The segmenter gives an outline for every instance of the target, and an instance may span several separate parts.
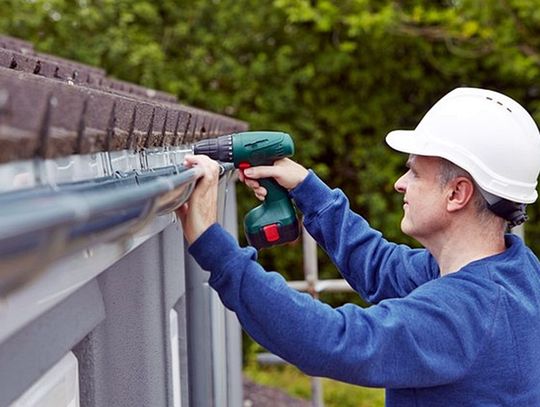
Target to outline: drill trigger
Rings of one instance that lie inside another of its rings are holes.
[[[243,162],[239,163],[238,167],[241,172],[244,176],[245,178],[244,170],[251,167],[250,163],[246,162]]]

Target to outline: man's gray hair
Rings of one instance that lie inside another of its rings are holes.
[[[475,188],[472,200],[480,216],[485,217],[489,216],[491,219],[494,215],[489,208],[488,203],[480,191],[480,189],[470,174],[470,173],[449,161],[443,158],[440,158],[440,169],[439,178],[441,187],[446,186],[449,182],[458,177],[463,177],[467,178],[473,182]]]

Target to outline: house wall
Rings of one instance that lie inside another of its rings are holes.
[[[34,221],[35,235],[17,229],[17,219],[25,219],[17,210],[17,201],[9,197],[22,191],[21,206],[34,198],[36,219],[45,222],[39,214],[55,209],[38,205],[54,205],[55,190],[67,191],[67,198],[80,199],[80,193],[72,186],[81,181],[112,182],[135,174],[139,177],[166,178],[167,169],[181,167],[182,157],[197,140],[247,129],[247,123],[178,104],[174,96],[108,78],[102,70],[33,51],[32,44],[0,36],[0,270],[0,406],[108,407],[113,406],[240,406],[242,401],[241,356],[241,331],[235,316],[225,309],[208,284],[208,273],[200,269],[186,251],[180,226],[171,207],[156,211],[156,202],[150,205],[145,218],[118,233],[93,232],[73,245],[61,232],[66,226],[60,223],[40,230]],[[235,178],[229,167],[220,180],[219,201],[219,220],[233,235],[237,235]],[[177,205],[186,200],[196,180],[188,178],[180,201],[171,201]],[[40,236],[37,246],[48,250],[33,251],[30,239]],[[78,222],[93,222],[84,218],[87,207],[81,207]],[[40,190],[48,194],[47,200],[39,201]]]

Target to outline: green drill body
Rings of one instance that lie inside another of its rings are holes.
[[[232,162],[236,168],[243,170],[251,166],[272,165],[275,160],[294,155],[294,143],[288,133],[264,131],[252,131],[231,134],[212,139],[203,140],[195,145],[194,154],[204,154],[216,160],[224,162]],[[274,179],[267,178],[258,180],[268,193],[263,204],[249,211],[244,218],[244,227],[248,243],[258,249],[294,241],[299,237],[298,221],[294,207],[286,189],[280,186]]]

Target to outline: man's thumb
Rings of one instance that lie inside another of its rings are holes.
[[[176,209],[176,214],[183,226],[186,224],[187,217],[187,213],[189,209],[189,203],[185,202],[183,205]]]

